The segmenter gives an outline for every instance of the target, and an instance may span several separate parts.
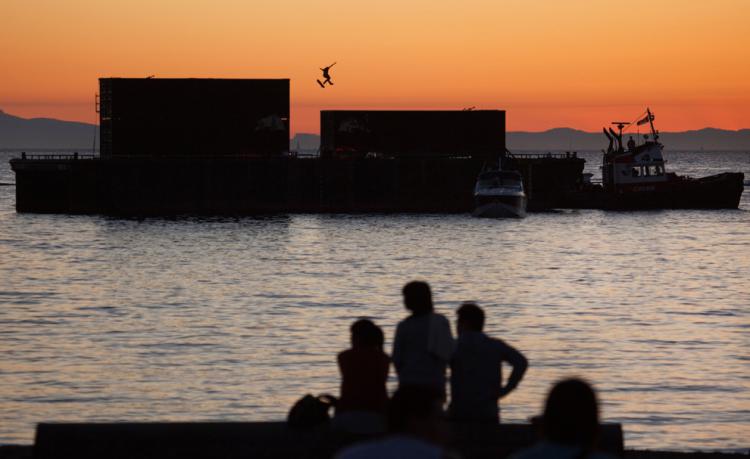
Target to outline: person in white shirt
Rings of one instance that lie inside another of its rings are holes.
[[[431,290],[426,282],[414,281],[405,285],[402,291],[406,309],[411,310],[411,315],[397,325],[393,346],[392,359],[400,384],[433,386],[445,395],[446,371],[454,350],[454,342],[449,321],[445,316],[434,312]]]

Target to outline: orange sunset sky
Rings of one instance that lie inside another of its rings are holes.
[[[97,120],[92,105],[100,77],[174,77],[291,78],[292,132],[319,132],[319,109],[426,109],[497,108],[507,110],[507,129],[536,131],[565,126],[593,131],[615,119],[631,120],[649,106],[656,112],[658,127],[666,132],[711,126],[729,129],[750,128],[750,0],[633,0],[626,2],[587,0],[331,0],[325,1],[175,0],[0,0],[0,109],[21,117],[48,117],[89,122]],[[318,68],[338,61],[331,74],[335,85],[324,90],[317,86]]]

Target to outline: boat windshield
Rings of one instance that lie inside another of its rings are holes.
[[[478,182],[479,188],[500,188],[498,187],[522,189],[522,179],[519,173],[513,172],[502,172],[494,171],[492,172],[487,172],[480,175]]]

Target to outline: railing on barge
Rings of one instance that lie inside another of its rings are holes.
[[[25,152],[21,152],[21,157],[13,159],[30,160],[79,160],[77,159],[85,160],[98,159],[101,157],[97,154],[79,154],[78,152],[66,153],[55,153],[33,154],[28,154]]]
[[[550,153],[552,152],[544,153],[511,153],[510,151],[506,151],[506,156],[510,159],[575,159],[579,157],[576,151],[567,151],[563,153]]]
[[[86,160],[103,159],[99,154],[81,154],[77,152],[67,153],[60,153],[28,154],[22,151],[19,159],[26,160]],[[119,155],[115,158],[121,159],[170,158],[263,158],[272,156],[241,154],[236,155]],[[567,151],[563,153],[512,153],[506,150],[506,156],[510,159],[578,159],[577,151],[571,152]],[[320,152],[291,151],[276,157],[284,157],[306,159],[311,159],[320,157]],[[464,155],[458,154],[454,156],[436,156],[436,158],[446,158],[461,159],[471,157],[471,155]],[[396,159],[380,155],[364,155],[364,159]],[[429,156],[419,156],[418,159],[427,159],[432,158]]]

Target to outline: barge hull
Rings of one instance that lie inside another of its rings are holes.
[[[695,179],[680,179],[652,189],[646,186],[632,187],[621,193],[604,191],[601,187],[594,187],[584,190],[567,193],[562,206],[569,208],[619,210],[689,209],[738,209],[744,187],[744,173],[722,173],[716,175]]]
[[[453,158],[340,159],[280,157],[255,158],[238,157],[152,157],[148,158],[46,159],[13,159],[10,164],[16,175],[16,208],[17,212],[121,215],[128,216],[193,214],[210,215],[246,215],[270,213],[362,213],[385,212],[452,213],[472,212],[474,205],[473,186],[483,163],[481,159]],[[544,185],[546,174],[558,174],[561,167],[569,169],[569,189],[573,189],[583,167],[583,159],[550,159],[528,162],[532,180]],[[529,188],[529,209],[543,209],[559,203],[560,190],[540,185],[539,189]]]

